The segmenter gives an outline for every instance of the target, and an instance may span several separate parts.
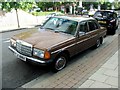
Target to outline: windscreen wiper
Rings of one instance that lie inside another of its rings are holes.
[[[66,33],[68,32],[66,32],[61,30],[59,31],[60,30],[55,30],[55,33],[60,33],[58,32]]]
[[[53,30],[55,29],[49,28],[44,28],[47,29]]]

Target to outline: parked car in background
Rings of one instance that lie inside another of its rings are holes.
[[[120,16],[118,16],[119,24],[120,22]]]
[[[84,9],[82,11],[83,16],[84,15],[88,15],[88,11]]]
[[[43,12],[41,9],[41,8],[36,7],[28,11],[32,13],[33,12]]]
[[[89,9],[88,15],[89,17],[93,17],[94,13],[95,15],[96,10],[92,9],[90,11]]]
[[[50,65],[53,71],[57,72],[58,71],[62,70],[67,64],[71,57],[91,47],[98,47],[102,44],[104,36],[106,35],[106,29],[100,26],[96,20],[92,18],[75,17],[65,16],[56,16],[50,18],[41,26],[39,30],[33,30],[29,31],[19,34],[13,36],[10,41],[11,45],[10,43],[9,49],[12,50],[15,55],[20,59],[27,62],[29,61],[31,62],[35,62],[44,65]]]
[[[118,20],[117,13],[113,11],[109,10],[99,10],[101,11],[97,11],[94,15],[93,17],[97,20],[100,25],[107,28],[107,33],[110,34],[115,34],[116,30],[118,27]]]
[[[63,13],[58,12],[54,12],[49,14],[45,17],[48,18],[50,18],[51,17],[63,15]]]

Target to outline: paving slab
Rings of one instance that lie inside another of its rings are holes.
[[[104,74],[108,69],[102,67],[97,71],[94,73],[100,74]]]
[[[104,74],[109,76],[116,77],[117,79],[118,75],[118,71],[112,70],[108,70],[104,72]]]
[[[111,88],[112,86],[101,82],[97,82],[97,81],[93,83],[89,88]]]
[[[119,87],[118,86],[118,78],[114,77],[110,77],[104,82],[113,86]]]
[[[105,68],[109,69],[113,69],[114,70],[117,66],[117,65],[105,63],[102,67]]]
[[[105,81],[108,77],[108,76],[101,74],[95,74],[97,73],[94,74],[88,79],[93,80],[102,82],[106,82]]]
[[[82,84],[79,88],[88,88],[96,81],[90,80],[86,80],[88,81],[84,81],[86,82]]]

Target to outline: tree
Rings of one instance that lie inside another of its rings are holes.
[[[14,8],[16,10],[16,14],[18,25],[18,27],[20,27],[19,22],[18,13],[17,9],[20,8],[20,3],[18,2],[2,2],[2,10],[6,11],[10,11]]]
[[[18,21],[18,27],[20,27],[18,15],[18,9],[28,10],[28,9],[32,8],[32,6],[33,2],[3,2],[1,3],[2,5],[1,6],[2,10],[3,10],[7,12],[9,12],[13,9],[15,9],[16,13],[17,23]]]
[[[116,9],[120,9],[120,1],[118,0],[114,0],[114,5]]]

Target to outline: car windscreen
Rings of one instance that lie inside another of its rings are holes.
[[[47,29],[49,29],[57,32],[61,32],[73,35],[75,34],[78,23],[78,22],[66,19],[54,17],[51,17],[50,19],[46,21],[42,27],[42,28]]]

